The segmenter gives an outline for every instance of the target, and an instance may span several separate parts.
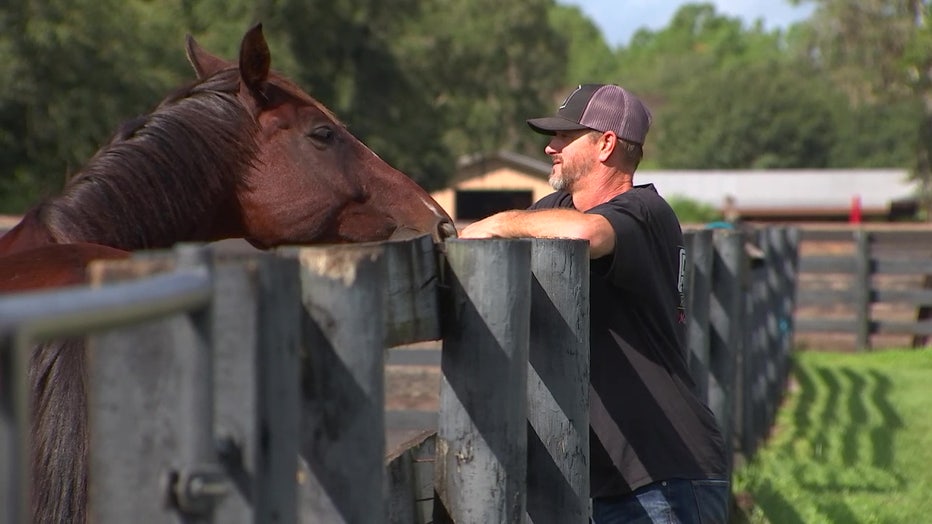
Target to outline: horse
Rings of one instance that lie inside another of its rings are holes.
[[[451,219],[425,191],[405,175],[386,163],[347,130],[331,111],[271,67],[271,56],[260,23],[247,30],[241,41],[238,62],[227,61],[204,51],[190,35],[186,39],[187,56],[196,73],[196,80],[168,95],[150,114],[127,121],[56,196],[50,197],[24,214],[23,220],[0,239],[0,294],[84,283],[89,260],[125,258],[134,250],[167,248],[179,242],[204,242],[240,237],[262,250],[282,245],[371,241],[431,234],[436,241],[457,234]],[[83,340],[64,340],[36,346],[28,367],[32,412],[32,513],[34,522],[82,522],[86,521],[87,465],[86,383]]]

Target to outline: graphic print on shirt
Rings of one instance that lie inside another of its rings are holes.
[[[686,298],[685,294],[686,286],[686,252],[685,247],[679,245],[679,266],[677,288],[679,293],[680,299],[677,309],[677,322],[680,324],[686,324]]]

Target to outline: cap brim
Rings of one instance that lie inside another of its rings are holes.
[[[540,118],[529,119],[526,121],[530,128],[535,131],[542,134],[552,135],[559,131],[570,131],[588,129],[588,127],[560,117],[544,117]]]

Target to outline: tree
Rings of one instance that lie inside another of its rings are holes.
[[[691,79],[670,93],[671,97],[658,116],[664,123],[656,140],[660,165],[665,168],[720,169],[744,169],[826,167],[835,138],[830,102],[809,75],[765,64],[727,68]]]
[[[764,65],[777,69],[786,67],[784,35],[779,32],[766,32],[758,23],[746,29],[739,19],[718,14],[711,3],[682,5],[666,27],[656,31],[642,29],[635,34],[628,47],[618,51],[617,82],[631,89],[643,98],[654,114],[654,125],[648,140],[644,167],[743,167],[778,164],[787,160],[772,160],[766,151],[753,151],[763,143],[737,140],[741,132],[750,128],[759,131],[778,128],[764,125],[756,112],[757,91],[736,90],[731,80],[755,82],[745,70],[760,70]],[[720,149],[717,140],[730,141],[732,136],[737,139],[724,150]],[[734,96],[744,100],[735,104]],[[710,119],[706,127],[702,118]],[[770,151],[786,149],[788,145]]]
[[[627,48],[621,50],[618,62],[617,76],[627,84],[642,91],[663,93],[681,83],[711,71],[716,71],[746,63],[777,62],[783,57],[781,36],[779,32],[767,33],[758,24],[746,31],[740,19],[718,14],[712,4],[706,3],[684,4],[677,11],[667,26],[657,31],[643,29],[636,32]]]
[[[852,104],[857,107],[909,103],[921,109],[916,116],[916,148],[913,175],[920,182],[922,199],[927,213],[932,209],[932,28],[928,25],[932,9],[928,0],[794,0],[795,3],[812,2],[817,7],[806,28],[807,57],[833,79],[838,87],[846,92]]]
[[[593,83],[601,83],[614,76],[618,62],[616,54],[605,41],[599,29],[577,6],[568,6],[557,4],[549,12],[549,24],[567,42],[566,55],[566,71],[562,86],[569,88],[578,84]],[[561,92],[560,96],[564,97],[567,90]]]
[[[413,22],[401,53],[414,67],[414,76],[422,87],[428,90],[444,116],[443,142],[457,156],[507,149],[523,152],[540,151],[539,141],[526,129],[525,120],[529,116],[553,110],[552,101],[562,87],[566,61],[566,41],[548,24],[548,10],[555,5],[553,0],[516,0],[505,2],[495,0],[447,1],[422,3],[422,17]]]
[[[183,53],[183,29],[176,27],[174,21],[178,13],[169,5],[157,5],[140,0],[49,0],[41,3],[19,0],[0,8],[0,17],[4,30],[0,39],[0,51],[4,59],[5,85],[0,96],[0,116],[3,132],[0,136],[0,181],[0,201],[7,212],[21,211],[41,195],[58,189],[69,174],[77,170],[104,141],[120,121],[146,111],[184,75],[191,78]],[[171,42],[175,59],[165,61],[167,42]]]

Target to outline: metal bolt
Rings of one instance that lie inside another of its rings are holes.
[[[219,501],[230,492],[229,484],[226,476],[221,469],[213,465],[203,465],[176,473],[176,481],[172,489],[177,509],[184,513],[198,515],[206,515],[211,513]]]

